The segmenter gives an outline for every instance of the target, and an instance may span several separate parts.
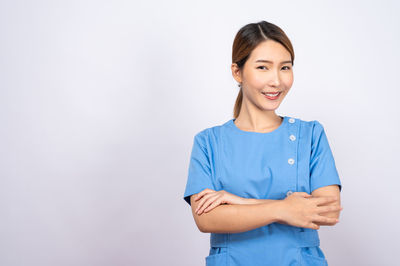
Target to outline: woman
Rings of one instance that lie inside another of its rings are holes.
[[[240,88],[234,109],[234,118],[220,125],[204,129],[195,135],[192,150],[184,199],[191,207],[196,224],[201,232],[210,232],[210,251],[206,259],[206,265],[271,265],[275,266],[294,265],[327,265],[327,261],[320,247],[318,231],[321,225],[334,225],[338,222],[339,214],[342,209],[340,202],[341,184],[330,147],[322,124],[316,120],[306,121],[294,117],[278,116],[275,112],[291,88],[293,81],[293,72],[294,52],[290,41],[280,27],[264,21],[243,26],[238,32],[233,43],[232,62],[232,73]]]

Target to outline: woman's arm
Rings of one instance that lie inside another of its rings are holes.
[[[253,204],[270,203],[276,201],[276,200],[267,199],[263,199],[247,198],[243,198],[243,203],[241,204]]]
[[[340,191],[338,185],[331,185],[327,186],[321,187],[312,191],[311,195],[314,197],[322,197],[333,196],[337,198],[336,202],[332,202],[325,205],[328,206],[341,205],[340,195]],[[340,213],[340,211],[333,211],[329,212],[322,214],[327,217],[335,218],[339,219]],[[319,225],[333,225],[335,224],[325,223],[319,223]]]
[[[192,199],[198,194],[193,194],[191,197],[191,206],[193,215],[197,226],[201,232],[208,233],[236,233],[248,231],[278,221],[278,208],[280,200],[271,200],[265,203],[248,204],[238,205],[240,204],[228,205],[220,205],[216,207],[211,211],[207,213],[203,213],[200,215],[196,214],[195,211],[199,202]]]
[[[265,203],[251,204],[226,204],[218,205],[211,210],[200,215],[195,212],[200,202],[193,199],[198,195],[194,193],[190,198],[192,211],[196,224],[201,232],[214,233],[236,233],[250,230],[276,222],[299,227],[319,229],[318,223],[337,223],[337,218],[327,217],[319,214],[331,211],[337,211],[341,209],[340,205],[332,206],[325,206],[325,204],[336,201],[338,197],[321,197],[309,198],[310,195],[304,192],[295,192],[282,200],[271,200]]]
[[[334,202],[328,203],[322,206],[330,206],[341,205],[339,187],[336,185],[331,185],[329,186],[325,186],[314,190],[311,194],[314,197],[321,197],[334,196],[338,198],[338,200]],[[266,199],[243,198],[242,203],[243,204],[256,204],[269,203],[274,201],[275,200],[267,199]],[[335,218],[339,219],[340,213],[340,211],[333,211],[321,214],[326,217]],[[315,222],[316,224],[321,225],[325,225],[332,226],[336,224],[337,223],[331,223]]]

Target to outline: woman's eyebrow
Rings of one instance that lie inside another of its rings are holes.
[[[269,60],[259,59],[260,60],[256,60],[255,63],[260,62],[269,63],[273,64],[273,62]],[[286,61],[282,61],[281,64],[290,63],[292,63],[292,61],[290,60]]]

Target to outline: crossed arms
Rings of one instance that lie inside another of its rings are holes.
[[[312,216],[299,216],[302,213],[296,213],[297,217],[302,217],[298,219],[289,213],[288,201],[280,200],[258,199],[245,199],[242,204],[222,204],[217,206],[210,211],[199,215],[195,212],[200,202],[193,199],[199,194],[193,194],[190,198],[193,217],[199,230],[206,233],[236,233],[251,230],[274,222],[318,229],[320,225],[328,225],[332,226],[336,224],[340,214],[340,193],[338,185],[329,185],[314,190],[311,194],[311,198],[315,198],[316,205],[313,208],[307,201],[307,206],[307,210],[320,213]],[[301,199],[292,197],[293,200],[297,199],[301,202],[306,202]]]

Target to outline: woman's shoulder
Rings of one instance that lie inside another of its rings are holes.
[[[325,134],[325,128],[323,124],[320,120],[316,119],[304,119],[296,117],[292,117],[301,123],[300,124],[300,133],[303,137],[308,136],[308,137],[313,139],[313,140],[317,139],[322,135],[320,134]]]
[[[302,126],[310,129],[314,129],[315,127],[320,128],[318,127],[323,127],[321,122],[319,121],[321,120],[313,119],[313,120],[302,118],[295,116],[287,116],[289,122],[294,121],[298,121],[301,125]]]
[[[202,140],[202,142],[205,142],[219,138],[221,131],[224,127],[228,126],[232,119],[213,125],[203,128],[199,130],[195,133],[194,138],[197,139]]]

